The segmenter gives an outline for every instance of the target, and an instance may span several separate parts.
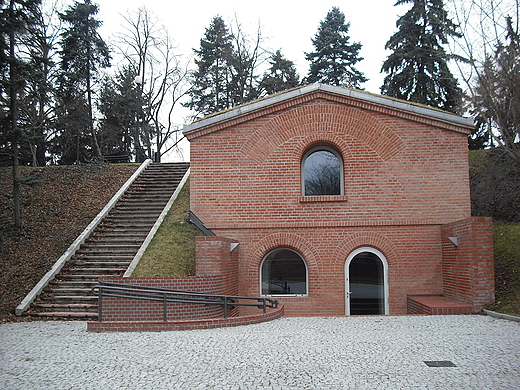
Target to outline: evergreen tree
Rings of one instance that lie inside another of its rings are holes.
[[[382,65],[382,72],[388,73],[380,90],[382,94],[434,107],[452,112],[457,112],[461,105],[462,93],[457,81],[449,69],[447,63],[449,57],[442,46],[448,43],[448,37],[460,37],[456,30],[457,26],[449,19],[442,0],[398,0],[396,5],[412,3],[411,9],[403,16],[399,18],[396,24],[398,30],[387,42],[385,48],[393,51]]]
[[[26,76],[24,93],[20,95],[20,120],[24,127],[28,153],[26,157],[33,166],[45,166],[49,157],[47,151],[49,140],[54,132],[55,114],[54,110],[55,96],[55,80],[57,69],[54,59],[56,51],[55,46],[58,36],[59,30],[55,23],[52,23],[57,12],[54,8],[48,14],[40,6],[34,16],[35,23],[28,28],[28,32],[22,41],[22,50],[28,57],[28,72]]]
[[[14,227],[21,229],[22,225],[20,195],[19,157],[20,151],[20,144],[24,135],[23,127],[19,123],[20,110],[19,95],[23,92],[29,67],[26,60],[19,55],[19,43],[21,39],[35,22],[35,15],[38,11],[40,6],[40,0],[10,0],[6,1],[0,1],[0,92],[0,99],[2,103],[0,124],[3,135],[0,140],[6,147],[11,147],[10,161],[12,165],[13,175],[13,193]],[[6,113],[7,118],[3,117]]]
[[[192,87],[189,93],[191,100],[185,106],[196,111],[196,115],[208,115],[228,108],[232,106],[232,102],[230,94],[229,85],[231,81],[230,65],[232,60],[232,37],[222,17],[217,16],[212,19],[210,26],[205,30],[204,38],[200,39],[200,49],[194,51],[198,58],[195,62],[197,69],[192,76]]]
[[[362,46],[361,43],[349,43],[350,39],[348,33],[350,26],[350,22],[345,24],[345,16],[337,7],[333,7],[328,13],[325,19],[321,22],[317,32],[312,41],[315,51],[310,53],[306,53],[306,59],[311,62],[307,78],[303,81],[306,83],[313,83],[318,82],[340,86],[345,86],[353,88],[360,88],[360,84],[367,81],[362,72],[358,71],[354,66],[364,58],[359,57],[359,52]]]
[[[261,87],[267,94],[271,94],[293,88],[299,86],[299,77],[293,62],[284,58],[279,49],[270,57],[270,71],[265,73],[261,82]]]
[[[98,108],[101,114],[100,126],[98,131],[99,141],[101,151],[104,156],[112,156],[117,155],[130,157],[131,153],[133,134],[135,130],[136,109],[135,104],[137,98],[136,93],[136,88],[133,88],[135,73],[127,67],[122,67],[112,79],[108,77],[103,81],[98,103]]]
[[[94,83],[100,68],[110,67],[110,55],[108,47],[97,31],[102,23],[93,17],[98,13],[98,6],[89,0],[84,0],[83,4],[76,1],[66,12],[60,14],[60,19],[69,25],[61,35],[61,61],[60,92],[62,105],[60,111],[61,128],[63,132],[61,139],[64,147],[71,137],[76,139],[76,151],[63,151],[68,157],[61,162],[68,163],[84,160],[101,154],[94,127],[93,118],[93,105]],[[75,153],[76,159],[70,159]]]

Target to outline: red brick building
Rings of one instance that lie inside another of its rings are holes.
[[[237,275],[235,293],[249,296],[272,295],[285,305],[285,315],[400,314],[417,312],[410,300],[414,296],[443,296],[465,303],[473,312],[494,299],[492,232],[490,219],[471,217],[468,167],[467,136],[473,128],[472,120],[430,108],[364,92],[317,84],[289,91],[205,118],[186,127],[185,134],[191,145],[191,210],[217,237],[202,239],[197,250],[197,266],[209,271],[214,252],[211,241],[229,249],[217,268],[234,267],[227,275]]]

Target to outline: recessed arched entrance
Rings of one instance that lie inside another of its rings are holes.
[[[379,251],[370,247],[364,247],[356,249],[347,258],[345,266],[346,315],[377,315],[388,314],[388,266],[385,256]]]

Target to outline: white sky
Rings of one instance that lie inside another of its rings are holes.
[[[303,1],[289,0],[238,1],[234,0],[199,0],[185,1],[159,0],[94,0],[100,7],[97,17],[104,24],[100,31],[103,38],[109,45],[117,33],[124,30],[121,24],[125,24],[122,15],[134,14],[142,5],[167,28],[170,36],[178,47],[179,53],[186,56],[186,60],[193,55],[193,48],[200,48],[200,41],[214,16],[221,15],[229,28],[236,17],[245,34],[255,36],[259,25],[264,39],[263,48],[274,52],[280,49],[285,58],[294,62],[301,79],[307,74],[309,63],[305,58],[305,53],[313,50],[311,39],[316,33],[320,23],[332,7],[337,6],[345,15],[346,21],[351,23],[349,32],[351,43],[359,42],[363,45],[359,55],[365,59],[355,66],[370,80],[361,86],[369,92],[379,93],[384,77],[380,72],[382,64],[390,52],[384,50],[385,43],[395,31],[397,18],[407,11],[407,6],[394,7],[395,0],[368,0],[332,1],[324,0],[305,3],[313,5],[305,6]],[[172,161],[189,160],[189,148],[187,140],[181,144],[183,156],[169,155],[165,160]],[[186,109],[179,109],[179,124],[185,121],[184,117],[189,114]]]
[[[246,34],[255,35],[259,24],[264,38],[264,48],[274,51],[280,49],[285,57],[294,62],[301,77],[306,75],[309,63],[305,60],[304,53],[313,50],[311,39],[316,33],[320,23],[333,6],[339,7],[351,24],[350,31],[351,42],[360,42],[363,46],[359,55],[365,59],[356,66],[370,80],[362,87],[371,92],[378,93],[384,77],[379,73],[383,62],[390,52],[384,50],[385,43],[396,30],[395,25],[398,15],[404,13],[408,7],[394,7],[395,0],[381,0],[321,1],[311,2],[312,6],[301,6],[305,2],[292,0],[266,0],[256,2],[229,0],[195,0],[189,1],[153,0],[93,0],[101,7],[97,18],[105,23],[100,32],[108,43],[115,32],[122,31],[123,15],[137,11],[139,7],[144,6],[166,27],[181,52],[191,57],[193,48],[199,48],[199,42],[214,16],[221,15],[229,26],[236,15]]]

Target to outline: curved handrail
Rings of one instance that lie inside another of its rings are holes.
[[[183,290],[167,289],[118,283],[104,282],[99,282],[101,283],[91,288],[92,293],[98,296],[98,322],[102,322],[102,301],[103,297],[112,297],[163,302],[163,319],[167,322],[167,303],[187,303],[209,305],[218,305],[223,307],[224,311],[224,318],[227,318],[228,312],[238,306],[243,306],[256,307],[263,310],[264,315],[267,308],[278,308],[279,301],[264,297],[256,297],[234,296],[218,294],[196,292]],[[255,301],[253,302],[239,302],[241,301]]]

